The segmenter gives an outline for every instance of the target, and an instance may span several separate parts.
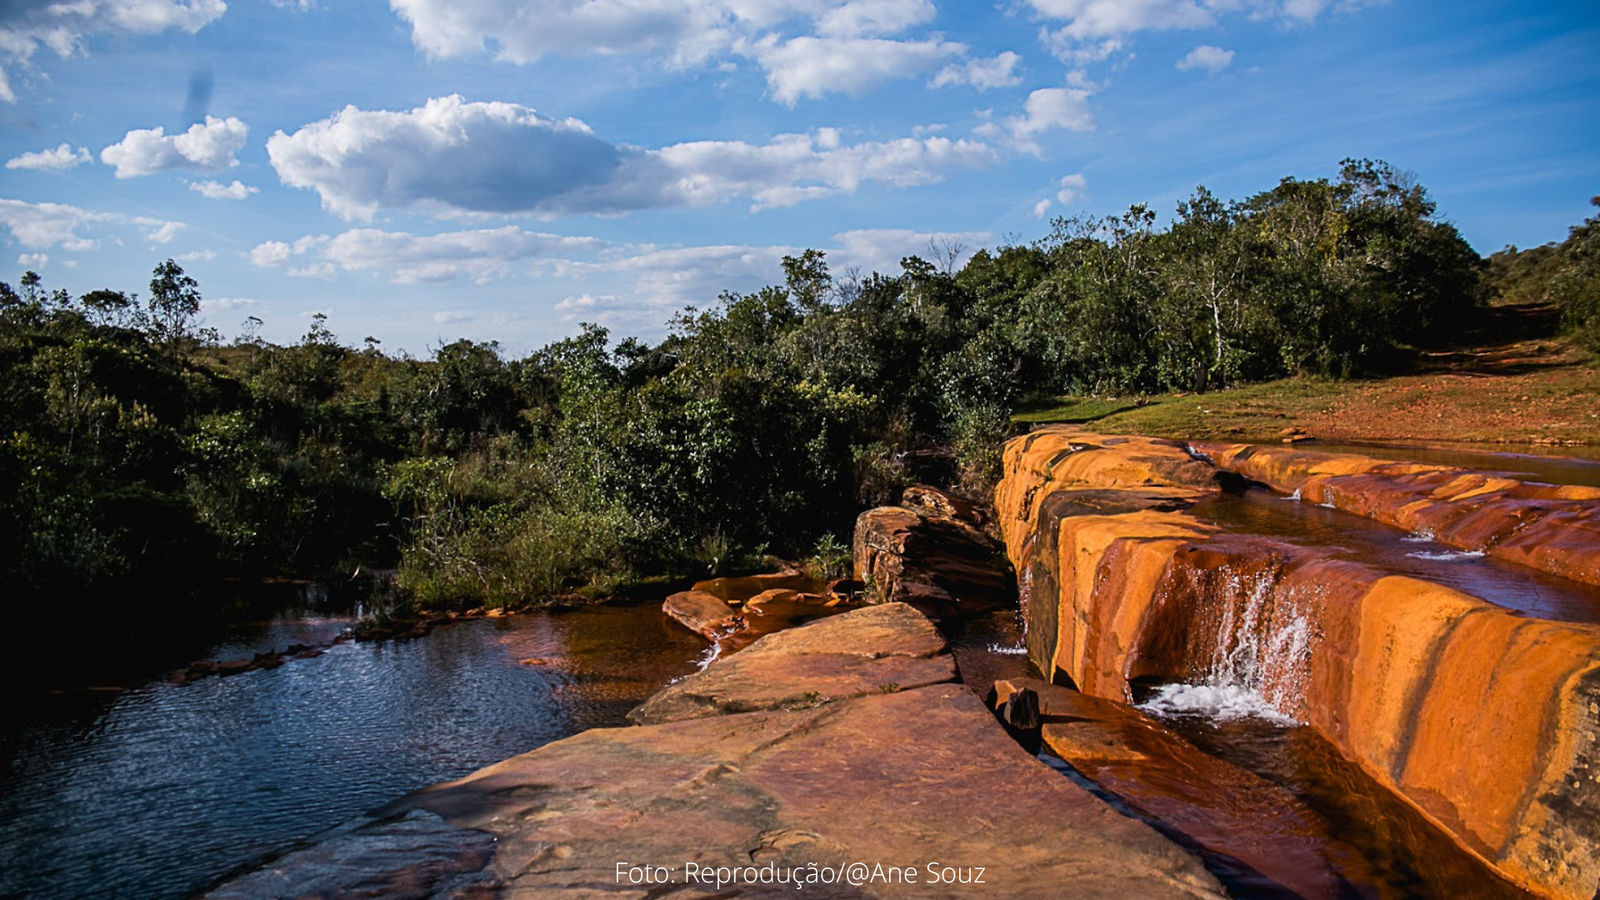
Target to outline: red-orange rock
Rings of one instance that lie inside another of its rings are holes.
[[[881,507],[863,512],[857,521],[853,543],[855,577],[867,585],[867,598],[875,602],[904,602],[937,619],[981,611],[1009,604],[1013,598],[1012,583],[996,544],[980,530],[953,518],[932,518],[903,507]]]
[[[1289,646],[1292,651],[1257,668],[1258,688],[1285,713],[1312,724],[1352,759],[1512,880],[1553,897],[1590,900],[1600,886],[1600,627],[1524,618],[1461,592],[1256,536],[1220,533],[1182,512],[1184,496],[1128,490],[1121,510],[1105,488],[1127,483],[1129,471],[1150,470],[1149,454],[1165,452],[1168,466],[1182,466],[1170,448],[1135,441],[1131,459],[1066,467],[1056,440],[1017,438],[1006,446],[1005,479],[996,490],[1000,524],[1024,587],[1030,655],[1046,674],[1061,673],[1089,693],[1126,701],[1134,679],[1193,680],[1244,647]],[[1251,477],[1302,491],[1306,499],[1341,498],[1340,505],[1403,524],[1428,523],[1459,533],[1492,533],[1519,510],[1535,510],[1517,535],[1544,522],[1555,536],[1543,547],[1505,537],[1505,545],[1576,565],[1591,525],[1581,492],[1512,482],[1479,473],[1339,458],[1307,462],[1316,455],[1265,447],[1246,453],[1208,449],[1213,457]]]
[[[1298,490],[1306,500],[1327,504],[1402,528],[1426,533],[1439,542],[1535,567],[1574,580],[1600,586],[1600,488],[1524,482],[1490,473],[1432,465],[1396,462],[1349,454],[1332,454],[1244,444],[1194,443],[1193,448],[1206,454],[1219,466],[1288,493]]]

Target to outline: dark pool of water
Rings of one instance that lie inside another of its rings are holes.
[[[0,726],[0,898],[179,898],[191,896],[220,877],[413,789],[446,780],[591,727],[621,725],[626,712],[674,678],[692,671],[705,643],[648,605],[459,622],[410,643],[339,644],[321,656],[226,678],[208,678],[182,687],[154,680],[123,691],[79,691],[31,698]],[[208,654],[216,658],[249,654],[242,650],[338,625],[323,621],[270,624],[230,635]]]
[[[1295,544],[1318,547],[1339,558],[1367,563],[1394,573],[1408,575],[1448,586],[1531,617],[1587,623],[1600,623],[1600,588],[1575,582],[1528,567],[1462,551],[1354,514],[1291,498],[1266,490],[1252,489],[1241,494],[1226,493],[1201,502],[1192,510],[1199,518],[1241,532],[1266,535]]]

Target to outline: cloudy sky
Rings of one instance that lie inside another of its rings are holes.
[[[806,248],[824,249],[834,270],[895,271],[902,255],[1039,239],[1057,215],[1114,213],[1141,201],[1166,214],[1199,183],[1230,199],[1268,188],[1281,176],[1331,177],[1344,156],[1381,158],[1416,174],[1480,253],[1555,240],[1588,214],[1600,178],[1600,5],[1479,0],[717,0],[0,0],[0,281],[35,269],[50,288],[143,290],[153,265],[172,256],[201,282],[208,322],[230,337],[253,315],[271,340],[294,341],[319,310],[347,344],[376,335],[387,349],[424,353],[443,340],[495,340],[517,355],[593,321],[656,340],[673,311],[780,280],[779,258]]]

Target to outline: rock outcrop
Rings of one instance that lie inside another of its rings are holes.
[[[862,665],[950,665],[932,625],[903,605],[885,605],[846,614],[769,637],[707,669],[708,681],[719,668],[747,666],[737,681],[765,665],[785,686],[746,696],[757,711],[737,712],[726,703],[699,704],[692,717],[637,727],[592,730],[499,763],[455,782],[421,790],[209,894],[214,898],[353,896],[361,889],[404,898],[714,898],[954,898],[1223,900],[1222,888],[1197,859],[1137,820],[1120,815],[1016,746],[967,687],[945,682],[793,707],[790,693],[841,691],[839,677]]]
[[[672,594],[663,602],[663,609],[669,616],[717,645],[720,652],[730,652],[749,645],[765,635],[777,632],[809,620],[833,615],[860,605],[849,599],[821,591],[825,590],[819,581],[802,572],[782,572],[769,574],[720,578],[695,583],[690,590]]]
[[[1600,488],[1525,482],[1498,475],[1464,469],[1274,447],[1196,443],[1190,446],[1211,458],[1218,465],[1287,493],[1297,491],[1308,501],[1326,504],[1407,530],[1426,534],[1436,541],[1540,569],[1576,581],[1600,586]]]
[[[628,715],[634,724],[653,724],[723,714],[776,709],[803,709],[854,697],[893,692],[957,680],[954,660],[945,652],[945,640],[926,618],[902,603],[871,607],[797,628],[767,635],[748,647],[664,689]]]
[[[1049,677],[1065,676],[1087,693],[1127,702],[1137,681],[1182,682],[1228,677],[1272,700],[1282,712],[1313,725],[1350,758],[1511,880],[1554,897],[1589,900],[1600,886],[1600,627],[1529,619],[1454,590],[1257,536],[1226,533],[1183,512],[1215,478],[1215,470],[1175,443],[1054,431],[1014,439],[1005,450],[1005,478],[996,492],[1000,524],[1023,586],[1030,656]]]
[[[907,489],[903,506],[874,508],[863,513],[857,520],[853,542],[854,576],[867,585],[868,599],[874,602],[903,602],[936,619],[968,615],[1011,603],[1014,584],[1005,568],[1000,546],[978,527],[986,515],[974,505],[924,485]]]

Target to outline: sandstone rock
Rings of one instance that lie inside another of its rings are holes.
[[[730,626],[730,621],[737,613],[724,599],[698,589],[671,594],[663,603],[663,609],[670,617],[710,640],[716,641],[719,631]]]
[[[1600,627],[1525,618],[1455,590],[1254,536],[1219,532],[1179,510],[1159,511],[1144,489],[1129,496],[1130,513],[1093,508],[1075,496],[1104,474],[1103,490],[1144,464],[1149,446],[1135,443],[1135,459],[1121,465],[1105,459],[1058,482],[1050,473],[1064,470],[1054,443],[1010,441],[996,501],[1009,552],[1024,580],[1029,653],[1048,677],[1064,676],[1089,693],[1126,702],[1134,680],[1191,681],[1206,671],[1223,641],[1236,640],[1220,626],[1252,624],[1255,638],[1301,634],[1305,651],[1262,668],[1260,689],[1282,712],[1313,725],[1345,754],[1509,879],[1553,897],[1590,900],[1600,886],[1600,787],[1591,762],[1600,756]],[[1578,492],[1423,466],[1388,464],[1271,448],[1201,448],[1224,465],[1255,458],[1262,464],[1241,467],[1247,476],[1301,489],[1308,500],[1337,495],[1341,506],[1475,533],[1492,532],[1509,502],[1537,512],[1522,530],[1546,523],[1572,542],[1551,538],[1550,554],[1570,561],[1581,555],[1585,510],[1552,511],[1547,505],[1581,500]],[[1080,728],[1080,745],[1094,737]]]
[[[1490,473],[1447,467],[1255,445],[1195,443],[1191,446],[1211,457],[1218,465],[1287,493],[1299,490],[1306,500],[1327,504],[1407,530],[1425,531],[1441,543],[1494,556],[1594,585],[1600,585],[1600,488],[1524,482]]]
[[[981,531],[955,519],[929,518],[904,507],[882,507],[863,512],[857,521],[853,544],[855,577],[868,585],[868,597],[877,602],[904,602],[937,619],[978,612],[1012,602],[1012,582],[998,554],[999,547]]]
[[[1123,817],[1027,755],[1001,733],[976,698],[958,685],[944,685],[860,698],[807,710],[760,712],[634,728],[591,731],[490,767],[458,782],[426,789],[379,812],[387,817],[425,810],[459,827],[495,835],[494,857],[480,878],[499,886],[501,897],[580,898],[611,896],[793,898],[793,884],[685,885],[686,863],[702,867],[835,867],[852,863],[916,868],[918,884],[814,884],[799,892],[808,897],[1051,898],[1222,898],[1217,882],[1195,859],[1139,822]],[[617,863],[666,867],[673,886],[618,884]],[[929,884],[929,863],[984,880],[982,884]]]
[[[926,517],[950,519],[980,529],[988,523],[989,513],[983,506],[928,485],[914,485],[902,491],[901,506],[914,511]]]
[[[850,697],[889,692],[956,680],[954,661],[944,653],[945,642],[929,621],[904,604],[890,604],[857,610],[765,636],[744,649],[664,689],[628,715],[638,725],[759,710],[806,708]]]
[[[693,585],[692,590],[709,594],[730,603],[740,603],[763,592],[777,589],[801,592],[818,592],[821,586],[817,580],[802,572],[780,572],[776,573],[718,578],[700,582]]]

